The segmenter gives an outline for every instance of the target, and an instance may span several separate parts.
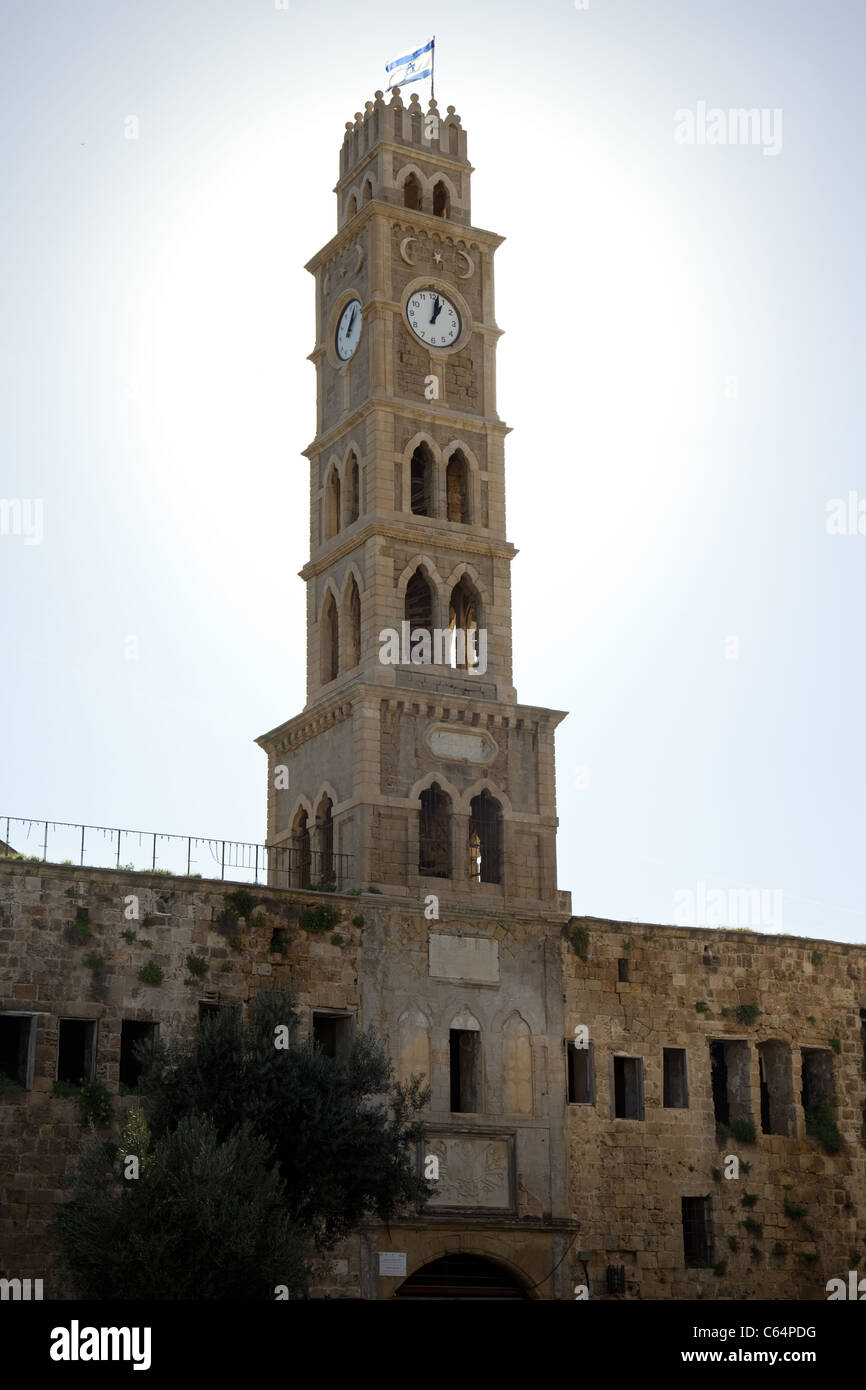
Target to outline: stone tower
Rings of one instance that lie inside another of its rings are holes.
[[[347,126],[339,162],[337,233],[306,266],[316,281],[317,434],[305,453],[310,467],[310,557],[300,575],[307,585],[307,705],[302,713],[257,740],[269,756],[268,838],[276,880],[297,888],[330,882],[419,898],[433,893],[454,905],[556,907],[554,731],[563,713],[518,704],[512,676],[510,565],[516,551],[505,536],[504,425],[497,412],[493,257],[502,237],[472,225],[466,134],[452,106],[440,117],[435,100],[424,113],[415,94],[406,106],[397,90],[387,103],[380,91]]]

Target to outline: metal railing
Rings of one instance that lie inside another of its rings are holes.
[[[21,857],[52,863],[208,878],[286,888],[310,889],[341,888],[351,882],[353,856],[283,844],[276,846],[214,838],[132,830],[0,815],[0,858]]]

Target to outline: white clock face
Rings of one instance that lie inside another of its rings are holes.
[[[342,361],[346,361],[350,359],[356,350],[360,337],[362,325],[362,313],[360,301],[352,298],[346,305],[342,311],[337,325],[335,342],[337,354]]]
[[[427,345],[443,348],[453,345],[461,333],[461,321],[458,309],[446,296],[431,288],[415,291],[408,302],[406,308],[407,319],[415,334]]]

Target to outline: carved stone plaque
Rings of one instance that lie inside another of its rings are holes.
[[[429,1201],[432,1207],[479,1207],[508,1210],[513,1206],[512,1197],[510,1144],[508,1138],[483,1135],[455,1134],[430,1136],[425,1144],[425,1154],[435,1154],[439,1161],[439,1177],[435,1192]]]

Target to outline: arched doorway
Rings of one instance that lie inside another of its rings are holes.
[[[426,1264],[406,1279],[393,1294],[395,1299],[446,1300],[469,1299],[484,1300],[525,1299],[527,1295],[513,1274],[505,1266],[481,1256],[470,1254],[451,1254]]]

